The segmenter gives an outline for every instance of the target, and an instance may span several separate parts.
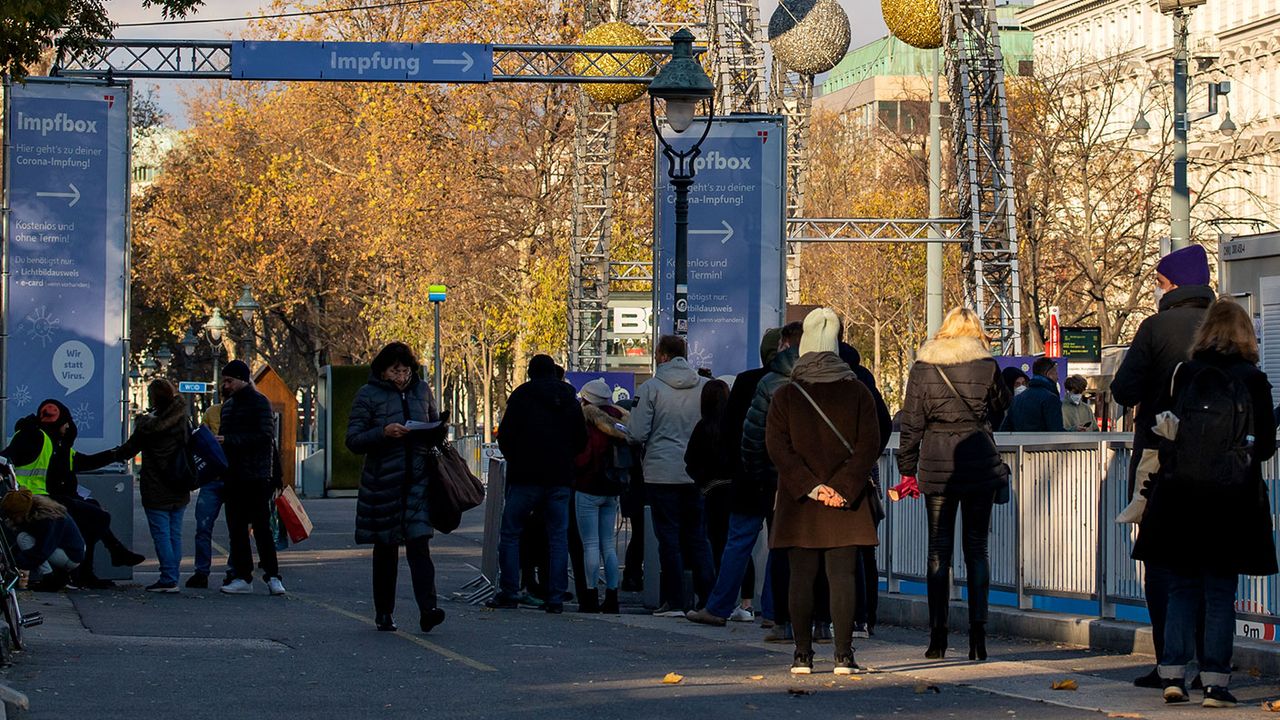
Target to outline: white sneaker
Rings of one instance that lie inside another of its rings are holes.
[[[267,582],[271,596],[283,596],[287,592],[280,578],[276,577],[272,577]]]
[[[754,615],[752,610],[740,606],[735,608],[728,619],[729,621],[750,623],[754,621]]]
[[[253,590],[251,584],[240,578],[237,578],[227,584],[222,586],[220,589],[222,593],[231,594],[252,594]]]

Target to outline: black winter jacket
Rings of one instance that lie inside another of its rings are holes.
[[[726,458],[729,468],[728,474],[731,479],[730,494],[730,511],[745,515],[758,515],[760,511],[758,494],[746,480],[746,474],[742,465],[741,445],[746,418],[760,382],[770,371],[767,366],[742,372],[735,378],[722,422],[722,439],[729,451]],[[776,352],[769,355],[769,363],[776,356]]]
[[[223,402],[220,417],[219,433],[223,438],[223,447],[229,466],[222,476],[227,485],[232,486],[239,482],[268,483],[272,478],[274,443],[274,431],[273,412],[268,399],[251,385],[246,385]]]
[[[1271,386],[1265,374],[1253,364],[1236,355],[1228,356],[1209,351],[1196,354],[1193,360],[1225,369],[1245,385],[1251,396],[1255,439],[1249,482],[1237,488],[1223,488],[1207,483],[1203,486],[1188,487],[1163,480],[1166,473],[1172,470],[1170,454],[1161,452],[1161,467],[1152,484],[1148,503],[1132,553],[1135,559],[1157,564],[1181,573],[1196,574],[1207,571],[1234,574],[1263,576],[1277,574],[1277,560],[1268,494],[1260,466],[1276,454],[1276,427],[1271,405]],[[1172,396],[1166,391],[1151,411],[1155,413],[1172,407],[1174,398],[1185,386],[1192,374],[1179,372]]]
[[[1014,398],[1000,429],[1006,432],[1063,432],[1062,401],[1056,384],[1047,378],[1038,375],[1031,378],[1027,390]]]
[[[921,489],[928,494],[952,495],[993,492],[1008,476],[992,437],[989,419],[993,412],[1002,411],[1009,405],[1009,395],[987,346],[975,338],[933,340],[921,348],[910,372],[902,417],[898,465],[902,476],[917,476]],[[963,399],[954,394],[938,372],[943,370]]]
[[[400,440],[384,436],[384,427],[394,423],[403,424],[410,420],[426,422],[439,420],[439,416],[428,384],[415,375],[403,392],[388,381],[373,376],[358,392],[350,412],[345,444],[353,453],[365,455],[357,501],[355,538],[357,543],[403,544],[406,540],[433,536],[427,513],[427,485],[430,476],[432,443],[425,436],[433,431],[415,431]]]
[[[1187,359],[1198,327],[1208,307],[1216,297],[1209,286],[1187,286],[1177,288],[1164,295],[1159,304],[1159,313],[1143,320],[1110,386],[1115,401],[1125,406],[1138,408],[1135,420],[1135,449],[1152,446],[1159,441],[1149,430],[1155,423],[1155,406],[1167,391],[1168,381],[1176,364]]]
[[[116,461],[114,450],[106,450],[94,454],[77,453],[73,464],[71,451],[78,434],[78,429],[67,406],[54,399],[47,399],[40,402],[38,407],[51,402],[58,406],[63,417],[71,418],[65,435],[50,435],[53,446],[53,454],[46,475],[46,492],[50,497],[79,498],[77,471],[89,472],[103,467]],[[5,457],[15,466],[27,465],[35,461],[42,451],[45,435],[38,418],[33,414],[19,419],[15,424],[15,433],[8,446],[0,452]]]
[[[799,347],[793,347],[777,354],[770,364],[770,372],[762,378],[758,384],[744,424],[741,444],[742,482],[734,486],[735,494],[747,508],[753,508],[752,515],[766,515],[773,510],[778,480],[777,471],[769,456],[766,441],[766,422],[773,398],[778,389],[790,382],[791,373],[799,357]]]
[[[184,447],[188,436],[187,401],[179,394],[169,406],[162,410],[153,410],[137,418],[133,432],[124,444],[115,449],[115,458],[121,462],[142,453],[142,461],[139,474],[139,488],[144,508],[158,510],[177,510],[186,506],[190,499],[190,493],[173,489],[166,484],[167,475],[171,473],[177,453]]]
[[[880,447],[881,453],[886,448],[893,430],[892,419],[882,395],[877,387],[875,378],[871,371],[862,365],[859,351],[847,343],[839,342],[839,356],[854,372],[858,380],[862,382],[871,393],[875,403],[875,407],[880,434]]]
[[[499,428],[498,443],[507,463],[506,482],[512,484],[551,486],[570,486],[575,476],[575,459],[587,443],[587,434],[583,412],[572,386],[554,378],[533,379],[519,386],[509,397]]]

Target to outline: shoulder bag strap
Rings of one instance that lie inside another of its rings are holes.
[[[981,424],[983,421],[978,414],[969,403],[958,391],[942,368],[938,366],[934,366],[938,373],[954,395],[964,405],[975,421]]]
[[[832,431],[844,446],[851,456],[855,453],[850,445],[839,431],[834,424],[811,396],[800,384],[793,381],[792,384],[806,399],[826,424]]]

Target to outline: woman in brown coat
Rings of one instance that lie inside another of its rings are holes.
[[[839,320],[832,310],[820,307],[806,318],[799,359],[793,370],[790,383],[777,390],[766,420],[766,443],[770,457],[778,471],[779,480],[770,548],[787,548],[791,569],[789,600],[796,647],[791,673],[808,674],[813,670],[812,627],[814,581],[825,558],[834,628],[835,674],[851,674],[855,668],[852,639],[856,597],[855,586],[858,547],[878,545],[877,531],[867,493],[875,491],[869,476],[879,456],[879,428],[873,396],[838,355]]]

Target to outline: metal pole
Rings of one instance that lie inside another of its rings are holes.
[[[671,175],[670,181],[675,191],[675,285],[674,308],[674,331],[677,336],[684,337],[688,331],[688,287],[687,283],[688,265],[688,220],[689,208],[688,193],[693,181],[690,173],[683,173]]]
[[[1171,202],[1171,248],[1175,251],[1188,246],[1190,242],[1190,206],[1187,176],[1188,153],[1187,148],[1188,119],[1187,99],[1188,37],[1189,13],[1179,12],[1173,15],[1174,37],[1174,174]]]
[[[440,318],[440,301],[433,302],[434,310],[434,344],[433,348],[434,366],[434,395],[438,408],[441,401],[441,365]]]
[[[930,135],[929,168],[930,173],[929,204],[930,219],[941,218],[941,114],[940,91],[941,55],[940,49],[935,49],[933,55],[933,73],[930,112]],[[943,314],[943,247],[941,242],[930,242],[927,247],[927,289],[926,293],[927,331],[930,337],[934,336],[941,325]],[[930,239],[941,238],[935,225],[930,230]]]
[[[213,377],[215,400],[219,405],[222,402],[220,384],[221,377],[220,356],[220,343],[211,343],[213,370]]]

